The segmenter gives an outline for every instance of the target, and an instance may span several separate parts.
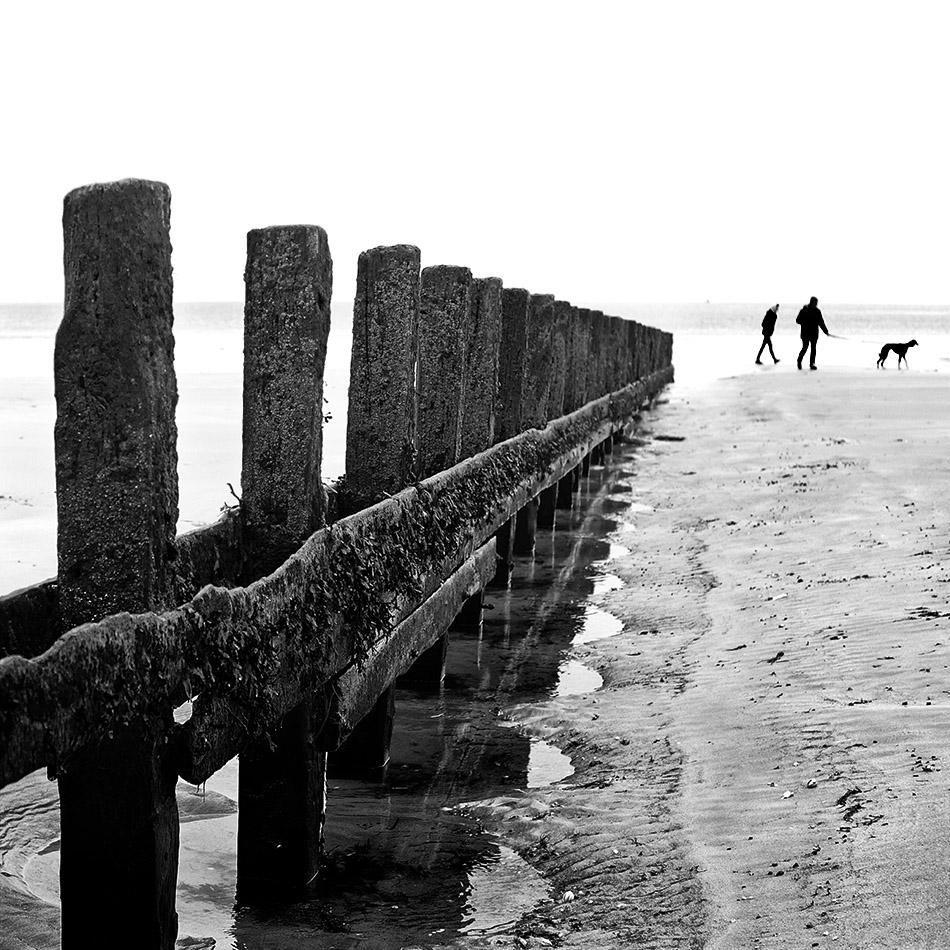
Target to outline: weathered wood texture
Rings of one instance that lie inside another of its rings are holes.
[[[178,496],[175,410],[177,390],[173,361],[171,248],[169,235],[170,191],[163,183],[130,179],[78,188],[65,196],[63,218],[66,292],[64,315],[55,340],[54,369],[57,415],[55,431],[60,609],[66,629],[125,609],[150,610],[165,607],[172,595]]]
[[[465,349],[472,297],[472,274],[468,268],[444,265],[423,268],[421,276],[418,359],[418,397],[417,476],[425,477],[453,466],[460,458],[462,405],[466,389],[467,363]]]
[[[499,362],[499,400],[494,441],[499,442],[512,437],[523,431],[523,405],[524,365],[526,357],[528,320],[528,305],[530,294],[525,289],[505,287],[502,294],[502,317]]]
[[[331,752],[372,707],[385,688],[398,677],[407,672],[415,661],[443,635],[469,598],[487,585],[496,571],[496,553],[494,539],[490,539],[459,567],[430,598],[393,629],[391,635],[375,644],[363,664],[351,666],[336,682],[328,720],[319,740]]]
[[[550,394],[553,383],[551,369],[555,347],[555,335],[554,296],[547,294],[533,294],[529,296],[522,404],[522,428],[532,427],[543,428],[548,421]]]
[[[341,674],[422,604],[511,515],[563,475],[673,377],[671,366],[552,423],[543,430],[530,430],[387,500],[315,533],[278,570],[243,589],[204,588],[190,603],[161,614],[119,614],[68,632],[38,659],[10,657],[0,661],[0,785],[92,744],[116,723],[138,718],[145,703],[169,704],[182,692],[197,696],[192,719],[178,731],[178,773],[192,781],[202,781],[241,750],[250,736],[275,723],[315,687]]]
[[[323,388],[332,288],[332,262],[326,233],[320,227],[299,225],[252,230],[248,233],[245,280],[243,446],[241,510],[251,574],[270,573],[323,522],[326,504],[321,475],[322,456]]]
[[[552,312],[550,363],[548,369],[549,377],[548,391],[547,418],[552,419],[557,418],[564,414],[567,384],[569,332],[572,307],[568,302],[555,299]]]
[[[346,441],[346,507],[350,512],[370,505],[386,495],[393,495],[412,481],[415,465],[415,382],[420,294],[420,250],[415,246],[399,245],[368,250],[359,256],[354,310]]]
[[[606,391],[604,368],[605,333],[606,319],[602,311],[593,310],[590,314],[590,324],[589,349],[587,371],[587,396],[588,400],[600,398]]]
[[[464,342],[466,387],[462,410],[460,448],[460,458],[469,458],[488,448],[494,441],[498,395],[499,358],[501,335],[503,289],[501,279],[491,277],[474,279],[472,287],[471,312],[466,325],[466,338]]]
[[[47,650],[63,631],[62,618],[59,607],[59,592],[58,581],[54,578],[0,597],[0,656],[19,655],[31,658]]]
[[[55,341],[54,366],[57,417],[54,435],[58,508],[59,606],[69,627],[123,610],[154,611],[168,608],[174,600],[174,561],[178,498],[175,409],[177,390],[173,359],[171,249],[169,234],[170,192],[164,183],[127,180],[76,189],[64,199],[65,313]],[[108,879],[114,908],[110,921],[120,932],[135,932],[142,946],[171,950],[177,934],[175,903],[178,861],[179,823],[175,790],[177,771],[167,737],[172,725],[171,705],[159,706],[146,695],[135,718],[117,720],[74,754],[53,760],[60,793],[62,943],[67,947],[87,945],[101,937],[101,884]]]

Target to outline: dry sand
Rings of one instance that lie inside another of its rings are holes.
[[[690,391],[674,385],[643,421],[642,442],[627,463],[633,475],[617,497],[617,555],[609,567],[624,583],[602,597],[601,605],[625,622],[623,634],[587,645],[584,660],[602,673],[606,686],[596,694],[516,709],[521,723],[572,754],[578,771],[569,781],[519,796],[472,804],[469,808],[550,877],[559,899],[523,923],[519,946],[748,948],[763,947],[937,948],[950,946],[950,853],[945,845],[950,829],[950,736],[948,514],[950,451],[950,375],[845,370],[800,374],[784,367]]]

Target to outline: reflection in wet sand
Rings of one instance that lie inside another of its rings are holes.
[[[571,652],[575,646],[620,633],[623,624],[590,601],[624,584],[609,568],[610,560],[624,552],[605,537],[619,526],[615,514],[629,507],[629,488],[616,482],[629,473],[594,467],[582,484],[575,509],[558,512],[556,527],[539,532],[535,556],[518,558],[511,588],[486,590],[483,623],[477,632],[451,632],[445,680],[438,690],[399,689],[390,764],[384,781],[375,783],[329,775],[325,865],[313,900],[254,909],[235,905],[237,761],[230,763],[199,790],[181,784],[178,791],[183,815],[178,903],[181,937],[214,938],[217,946],[248,950],[266,946],[381,950],[415,944],[434,945],[511,931],[519,918],[550,896],[547,885],[530,866],[459,807],[465,801],[553,784],[573,774],[571,760],[555,746],[525,732],[505,716],[516,704],[595,691],[604,681]],[[22,883],[19,899],[45,908],[47,925],[24,946],[58,946],[56,829],[50,834],[44,817],[44,835],[23,838],[34,851],[20,863],[34,868],[34,894]],[[5,809],[0,828],[0,852],[11,839],[18,820]],[[55,791],[46,795],[40,814],[55,812]],[[2,794],[16,795],[16,785]]]

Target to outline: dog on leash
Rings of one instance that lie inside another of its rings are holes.
[[[908,366],[906,356],[908,348],[918,345],[917,341],[913,339],[906,343],[888,343],[883,346],[880,352],[877,362],[877,367],[882,368],[887,357],[891,351],[895,352],[898,357],[898,370],[902,359],[906,368]]]

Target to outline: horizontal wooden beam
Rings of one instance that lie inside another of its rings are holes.
[[[328,751],[334,751],[358,723],[371,709],[383,692],[444,634],[469,598],[486,587],[496,571],[495,541],[493,537],[470,558],[429,598],[394,629],[391,635],[376,645],[370,655],[362,664],[351,666],[333,684],[329,717],[317,740]]]
[[[434,592],[524,504],[575,466],[590,448],[625,423],[673,377],[671,366],[548,424],[544,429],[532,429],[313,534],[277,571],[244,588],[205,587],[188,604],[160,614],[120,614],[70,630],[35,660],[9,656],[0,661],[0,787],[43,765],[65,768],[73,754],[101,740],[119,725],[138,720],[176,703],[182,695],[197,697],[193,719],[183,727],[184,742],[199,748],[216,719],[205,707],[220,710],[223,698],[247,720],[249,734],[256,734],[274,724],[301,699],[363,659]]]

